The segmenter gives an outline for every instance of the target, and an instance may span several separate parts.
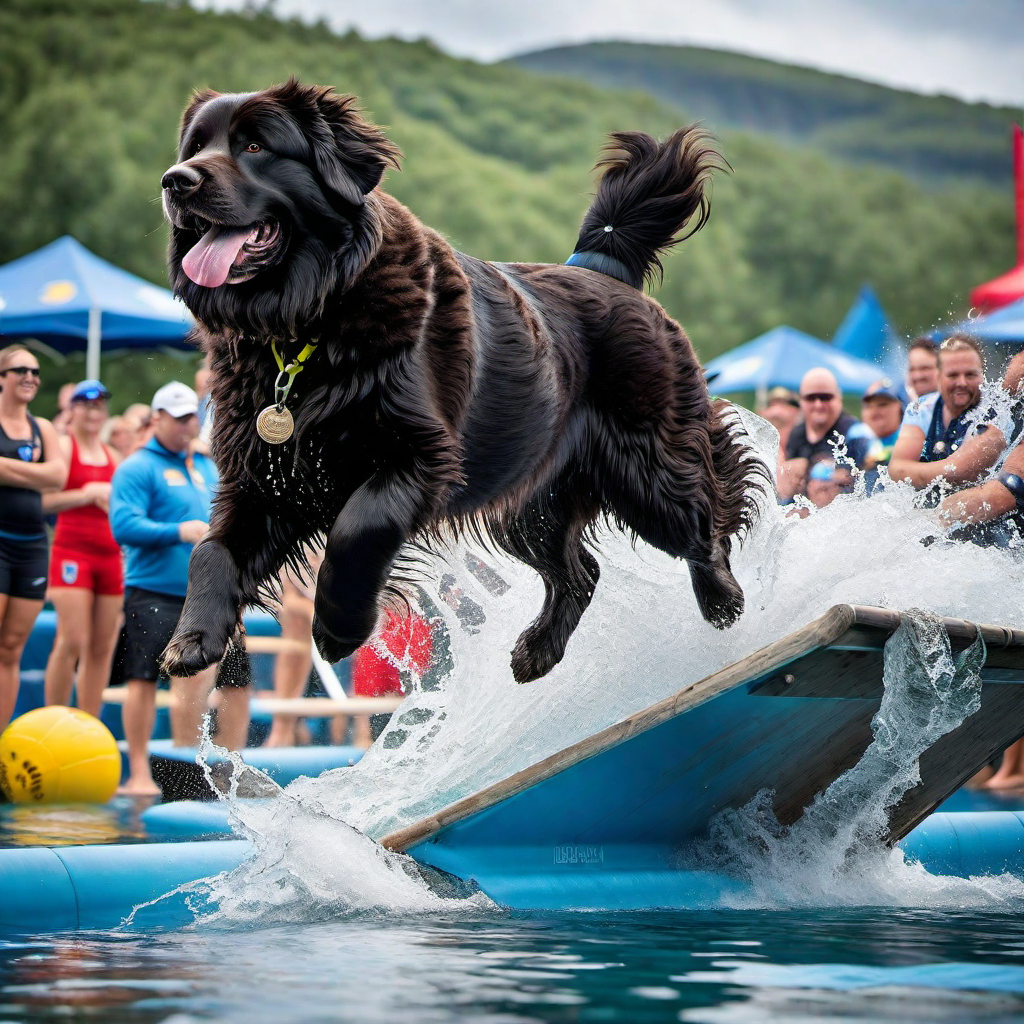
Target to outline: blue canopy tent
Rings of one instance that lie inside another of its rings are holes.
[[[876,364],[894,381],[902,384],[906,367],[906,354],[898,336],[892,327],[873,289],[865,283],[832,339],[832,346],[853,357]]]
[[[856,358],[818,339],[788,326],[779,326],[711,361],[705,368],[709,389],[712,394],[754,390],[762,398],[770,386],[783,386],[797,390],[804,373],[811,368],[823,367],[833,371],[842,390],[860,395],[872,383],[885,375],[885,371],[877,364]]]
[[[943,328],[936,332],[937,336],[944,337],[957,332],[965,333],[984,341],[996,343],[1024,344],[1024,297],[991,313],[963,321],[950,327]]]
[[[96,256],[70,236],[63,236],[45,247],[0,267],[0,338],[4,343],[19,338],[36,338],[60,353],[86,350],[86,377],[99,378],[101,347],[108,349],[152,348],[162,346],[185,348],[185,338],[194,323],[185,306],[168,291],[118,268]]]

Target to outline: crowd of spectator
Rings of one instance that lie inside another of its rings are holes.
[[[868,497],[888,481],[899,481],[921,492],[921,505],[937,509],[940,525],[958,539],[1003,546],[1021,543],[1024,526],[1024,443],[1024,352],[1012,357],[998,383],[986,383],[984,352],[973,338],[955,333],[938,346],[926,338],[917,339],[910,348],[906,381],[879,378],[860,395],[860,419],[844,410],[844,397],[833,374],[820,367],[806,372],[796,395],[783,388],[773,388],[761,413],[780,430],[776,495],[782,505],[791,507],[793,515],[806,516],[812,507],[825,507],[839,494],[854,491],[857,477],[863,479],[863,493]]]
[[[47,597],[56,612],[56,634],[44,677],[47,704],[71,703],[98,716],[105,688],[112,678],[127,684],[122,717],[129,748],[128,793],[156,793],[148,758],[161,653],[174,629],[184,600],[190,551],[206,532],[218,471],[208,452],[212,414],[206,368],[197,371],[194,388],[176,381],[157,390],[151,405],[133,404],[117,417],[108,415],[109,390],[97,379],[62,386],[52,423],[29,411],[41,383],[39,361],[29,349],[13,344],[0,351],[0,731],[8,724],[18,695],[20,655]],[[856,490],[868,497],[895,480],[922,491],[921,504],[934,509],[941,527],[953,538],[1004,546],[1022,542],[1024,518],[1024,351],[1011,360],[998,384],[986,384],[984,352],[969,336],[953,335],[939,346],[924,337],[911,344],[905,381],[880,377],[859,396],[859,418],[847,410],[836,376],[822,367],[807,371],[797,392],[772,387],[760,412],[779,432],[777,487],[779,502],[801,518]],[[212,689],[216,691],[218,741],[232,749],[244,745],[248,731],[251,672],[241,656],[192,679],[172,679],[171,735],[178,745],[194,745]],[[308,551],[314,577],[283,573],[280,621],[287,646],[275,664],[275,696],[300,697],[311,679],[313,583],[320,553]],[[400,692],[399,659],[421,672],[430,634],[422,621],[389,622],[384,641],[405,653],[391,659],[367,647],[353,662],[355,693],[369,696]],[[292,745],[303,739],[299,716],[277,714],[267,744]],[[1008,758],[993,784],[1024,784],[1024,747],[1018,759]],[[370,744],[367,721],[358,719],[354,736],[361,746]],[[348,721],[339,717],[331,727],[335,740],[347,731]]]
[[[40,385],[40,362],[29,349],[13,344],[0,350],[0,733],[8,725],[18,697],[21,653],[47,599],[55,610],[55,635],[45,672],[44,691],[46,704],[71,704],[99,717],[105,688],[111,683],[124,683],[122,720],[128,747],[129,774],[120,791],[140,796],[159,793],[151,773],[148,745],[154,728],[161,655],[175,628],[184,601],[190,552],[206,533],[218,475],[208,447],[214,410],[209,396],[209,371],[201,366],[191,387],[176,380],[158,389],[150,405],[135,403],[116,416],[109,415],[110,392],[99,379],[62,385],[52,422],[29,411]],[[190,679],[169,679],[171,737],[176,746],[195,746],[212,691],[218,743],[233,750],[244,746],[248,735],[251,674],[246,655],[231,647],[222,663]],[[307,551],[311,574],[282,573],[280,617],[285,644],[274,665],[274,696],[300,697],[310,684],[314,581],[322,552]],[[394,658],[364,651],[351,667],[356,696],[399,695],[407,683],[395,665],[409,660],[407,631],[423,627],[412,620],[387,626],[382,643],[396,651]],[[274,714],[267,745],[292,745],[309,737],[297,715]],[[331,719],[331,738],[340,743],[352,727],[355,745],[368,746],[371,740],[369,717]]]

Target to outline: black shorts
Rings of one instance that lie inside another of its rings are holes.
[[[163,652],[173,635],[184,605],[184,598],[127,586],[124,597],[124,623],[125,646],[123,676],[125,680],[140,680],[156,683],[161,676],[160,663]],[[228,651],[218,667],[215,686],[220,687],[246,687],[252,682],[251,668],[247,653],[229,645]]]
[[[0,593],[11,597],[38,600],[44,599],[47,585],[49,553],[46,534],[36,537],[13,539],[8,536],[0,536]]]

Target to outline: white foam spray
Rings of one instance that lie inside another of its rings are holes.
[[[956,659],[952,658],[948,636],[936,617],[917,611],[903,615],[900,627],[886,645],[881,706],[872,721],[873,741],[857,764],[833,782],[791,827],[780,825],[772,810],[772,793],[765,789],[743,808],[723,812],[712,821],[701,858],[711,865],[736,873],[750,888],[732,901],[735,905],[781,907],[835,905],[935,906],[984,905],[1024,899],[1024,883],[1012,877],[966,879],[935,876],[883,845],[891,808],[920,781],[919,762],[921,754],[980,708],[984,645],[980,637]]]
[[[1021,553],[939,540],[925,547],[921,541],[943,533],[934,513],[917,507],[910,487],[892,484],[876,497],[843,496],[804,519],[788,518],[772,503],[766,503],[759,525],[732,560],[746,595],[746,611],[737,625],[721,633],[700,619],[685,564],[609,530],[601,535],[601,577],[593,602],[569,643],[564,660],[544,679],[521,687],[512,678],[508,657],[518,635],[540,610],[544,591],[536,574],[515,560],[460,543],[426,568],[423,611],[443,617],[450,643],[450,667],[439,689],[414,688],[381,737],[358,764],[288,785],[278,811],[235,808],[241,827],[257,841],[257,858],[216,884],[212,895],[225,908],[244,908],[246,916],[300,914],[303,901],[335,900],[330,906],[403,906],[406,871],[397,872],[395,898],[378,888],[364,902],[358,864],[380,854],[363,836],[378,839],[634,713],[789,633],[841,602],[898,608],[925,608],[934,613],[1024,628]],[[773,463],[778,434],[764,421],[747,413],[743,418],[758,450]]]

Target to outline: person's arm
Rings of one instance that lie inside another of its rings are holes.
[[[780,499],[787,500],[792,498],[804,489],[808,467],[808,459],[801,457],[785,459],[780,465],[777,482],[777,494]]]
[[[183,539],[179,529],[183,524],[156,521],[149,517],[150,503],[154,488],[148,467],[144,464],[128,461],[115,472],[110,497],[110,522],[113,535],[118,544],[144,548],[164,547],[180,543]]]
[[[44,493],[61,490],[65,482],[68,470],[60,448],[59,437],[49,420],[36,417],[40,433],[42,446],[42,459],[38,462],[25,462],[18,459],[0,458],[0,485],[28,488]]]
[[[1017,497],[999,477],[981,484],[958,492],[945,498],[939,507],[940,516],[948,525],[984,522],[996,519],[1014,510],[1018,505]],[[1001,475],[1007,474],[1024,480],[1024,443],[1016,446],[1007,457]]]
[[[918,462],[925,440],[923,431],[918,427],[905,424],[901,429],[889,465],[889,474],[892,479],[909,481],[916,489],[923,489],[941,477],[950,484],[970,483],[994,465],[1005,446],[1004,434],[996,427],[991,425],[984,431],[971,437],[955,452],[945,459],[932,462]]]
[[[916,425],[905,424],[901,427],[888,467],[890,479],[910,482],[915,487],[925,486],[928,481],[918,473],[920,467],[928,465],[919,461],[925,441],[924,431]]]
[[[66,489],[67,479],[70,470],[71,440],[67,435],[59,435],[58,440],[62,456],[65,462],[64,481],[61,490],[43,494],[42,501],[43,509],[46,514],[55,514],[70,509],[96,503],[99,491],[95,483],[91,483],[81,488]],[[101,485],[106,489],[110,485]]]

